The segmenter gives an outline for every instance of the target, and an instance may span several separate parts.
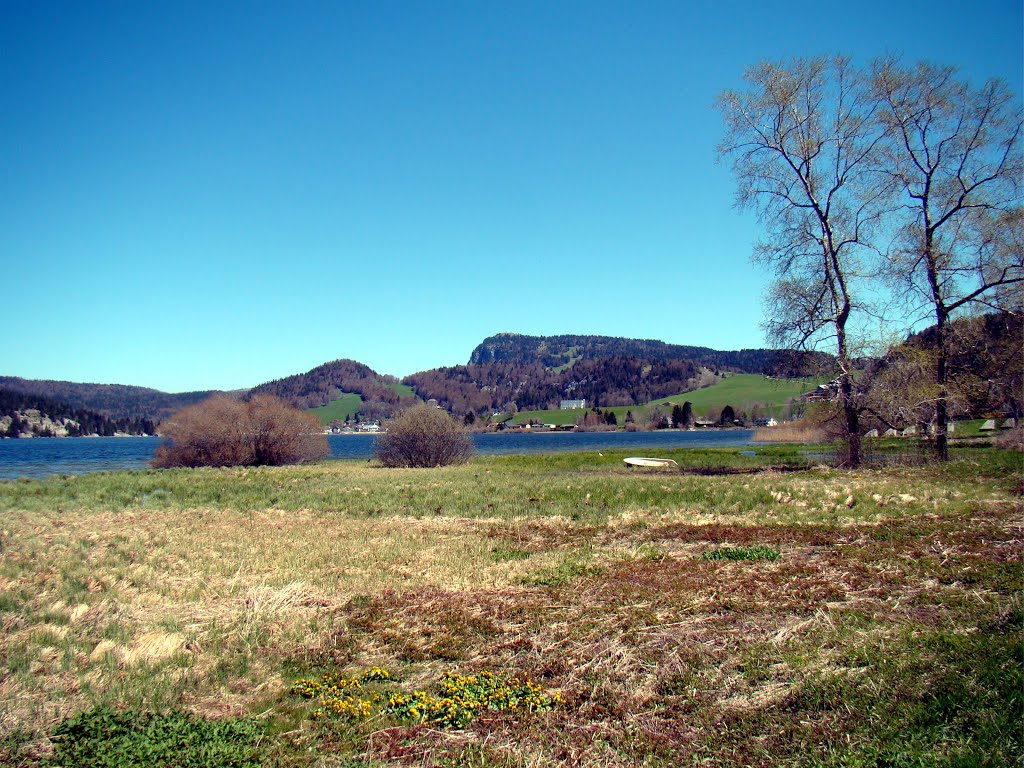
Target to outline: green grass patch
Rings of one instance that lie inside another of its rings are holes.
[[[158,713],[122,711],[99,707],[75,716],[59,724],[50,736],[55,751],[50,765],[62,768],[167,768],[171,766],[186,766],[190,768],[258,768],[264,764],[264,752],[261,743],[264,733],[260,726],[249,720],[224,720],[215,722],[180,712]]]
[[[955,426],[954,430],[950,433],[950,438],[973,438],[977,437],[998,435],[1002,430],[997,429],[993,431],[982,432],[981,428],[987,420],[985,419],[973,419],[971,420],[962,420],[954,422]],[[1005,420],[1000,418],[995,420],[997,427]]]
[[[308,410],[319,417],[322,424],[327,425],[334,421],[344,421],[353,417],[359,412],[362,406],[363,399],[359,394],[351,393],[340,393],[339,397],[326,405]],[[399,383],[386,385],[401,397],[416,397],[416,393],[410,386]]]
[[[715,561],[775,561],[780,557],[780,553],[776,550],[764,545],[756,545],[749,547],[718,547],[705,551],[702,555],[702,560]]]
[[[359,410],[363,401],[360,395],[352,393],[342,393],[339,398],[324,406],[310,409],[310,412],[318,416],[323,424],[327,425],[333,421],[344,421],[354,416]]]
[[[531,555],[530,552],[514,547],[496,547],[491,550],[491,555],[496,562],[505,562],[528,559]]]
[[[1024,735],[1019,724],[1024,720],[1024,661],[1019,638],[991,628],[974,628],[974,634],[966,635],[950,631],[924,631],[901,640],[902,652],[867,644],[862,647],[862,659],[871,664],[860,678],[835,673],[812,676],[789,703],[810,718],[820,718],[836,712],[856,712],[843,739],[833,739],[808,763],[815,768],[866,768],[870,766],[996,766],[1020,764]]]
[[[520,583],[529,586],[542,586],[547,587],[567,585],[586,577],[597,575],[603,572],[600,568],[593,567],[579,557],[572,557],[564,560],[557,565],[552,567],[540,569],[536,572],[521,578]]]
[[[401,397],[417,397],[414,389],[408,385],[400,383],[394,383],[386,385]]]

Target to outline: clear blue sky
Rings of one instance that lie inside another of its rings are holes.
[[[151,386],[168,391],[248,387],[346,356],[399,376],[427,368],[464,363],[477,342],[496,332],[606,334],[731,349],[760,346],[763,278],[748,262],[757,222],[734,211],[730,170],[714,161],[722,126],[712,103],[722,89],[738,85],[744,68],[762,59],[844,52],[862,63],[884,52],[959,66],[972,79],[1000,76],[1022,89],[1022,6],[1020,1],[823,3],[556,2],[47,2],[0,0],[0,257],[4,279],[0,375]]]

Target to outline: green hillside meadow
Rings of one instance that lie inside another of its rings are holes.
[[[773,413],[779,412],[788,400],[812,389],[826,379],[781,379],[751,374],[735,374],[710,387],[652,401],[648,406],[669,403],[682,403],[689,400],[697,414],[702,415],[711,407],[721,407],[728,405],[738,408],[746,404],[759,403],[767,410]]]
[[[767,413],[778,416],[788,400],[810,390],[827,379],[823,378],[793,379],[781,379],[752,374],[733,374],[712,386],[657,399],[641,406],[621,406],[604,409],[614,412],[621,426],[627,411],[631,411],[637,419],[646,414],[650,408],[667,404],[670,409],[672,403],[682,404],[687,401],[692,402],[694,412],[699,416],[706,414],[709,408],[719,408],[730,405],[737,409],[747,404],[760,403]],[[514,425],[525,423],[530,419],[549,424],[572,424],[581,415],[582,411],[537,410],[519,412],[513,420]]]
[[[416,393],[412,387],[408,385],[399,383],[392,383],[387,386],[401,397],[416,397]]]
[[[357,413],[362,403],[362,396],[352,393],[343,393],[339,398],[324,406],[310,409],[310,412],[318,416],[323,424],[328,424],[335,420],[344,421]]]

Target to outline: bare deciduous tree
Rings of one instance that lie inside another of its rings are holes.
[[[160,433],[165,441],[157,450],[153,463],[155,467],[243,466],[292,464],[324,458],[330,451],[319,420],[314,416],[291,407],[278,398],[267,395],[257,395],[247,402],[224,397],[215,397],[179,411],[160,427]]]
[[[879,217],[887,190],[873,170],[882,133],[869,85],[844,58],[815,58],[782,63],[764,62],[745,72],[746,89],[725,91],[717,101],[727,129],[718,154],[730,159],[738,185],[737,202],[740,207],[756,209],[769,234],[757,247],[754,258],[776,276],[768,298],[767,334],[771,342],[814,350],[828,342],[835,352],[840,371],[839,393],[848,466],[858,466],[862,460],[859,410],[854,388],[853,316],[859,309],[856,280],[861,275],[870,232]]]
[[[1019,286],[1024,280],[1024,252],[1021,248],[1020,178],[1023,171],[1021,145],[1022,120],[1020,102],[1001,81],[992,80],[975,89],[952,69],[924,63],[906,68],[893,58],[877,61],[873,68],[873,91],[883,107],[878,114],[889,135],[879,169],[892,179],[898,192],[894,241],[889,260],[889,271],[908,288],[907,301],[912,310],[927,309],[936,328],[935,382],[935,449],[940,460],[948,458],[947,426],[949,415],[949,323],[957,312],[981,304],[1019,301]]]
[[[934,372],[934,351],[928,346],[901,345],[892,349],[886,357],[873,363],[868,372],[870,385],[864,399],[866,412],[877,420],[879,428],[902,430],[906,427],[928,422],[931,418],[935,393]]]
[[[1021,315],[1004,312],[956,318],[946,329],[947,380],[944,394],[950,418],[974,414],[994,415],[1003,410],[1018,420],[1024,407],[1024,336]],[[871,363],[867,372],[870,385],[865,396],[866,411],[877,420],[880,427],[900,429],[917,424],[925,428],[934,421],[938,387],[935,376],[938,348],[936,342],[937,329],[932,325],[923,332],[893,346],[884,357]]]

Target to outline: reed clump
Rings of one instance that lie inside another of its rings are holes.
[[[829,439],[828,431],[819,423],[808,420],[799,420],[799,421],[783,423],[773,427],[759,427],[754,430],[753,440],[757,442],[774,443],[815,443],[824,442]]]

